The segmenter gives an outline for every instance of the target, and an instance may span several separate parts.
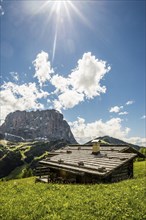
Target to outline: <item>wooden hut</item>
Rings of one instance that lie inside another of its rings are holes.
[[[45,180],[49,182],[79,183],[90,183],[111,182],[115,182],[131,178],[133,177],[133,161],[137,156],[144,157],[144,155],[140,153],[136,150],[126,145],[100,145],[100,143],[97,143],[98,147],[95,143],[92,145],[72,145],[65,147],[50,154],[50,157],[40,161],[36,171],[36,175],[38,175],[40,180]]]

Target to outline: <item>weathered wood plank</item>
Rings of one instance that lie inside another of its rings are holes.
[[[93,161],[93,162],[81,160],[79,161],[83,161],[85,165],[100,166],[104,166],[108,168],[112,168],[120,164],[120,162],[116,163],[116,164],[111,162],[107,163],[103,161],[102,162],[100,161]],[[79,160],[64,160],[64,162],[65,164],[76,165],[78,164]],[[50,162],[54,162],[58,163],[58,161],[51,160],[53,161]]]
[[[70,171],[74,170],[72,171],[78,171],[85,172],[89,173],[103,176],[104,174],[100,172],[89,169],[87,169],[84,167],[80,168],[82,167],[76,166],[71,166],[64,164],[60,164],[49,162],[45,162],[49,165],[50,169],[52,167],[53,168],[57,168],[57,169],[61,168],[65,168],[70,170]]]
[[[82,161],[86,164],[96,165],[94,166],[99,165],[109,167],[114,167],[120,164],[122,162],[120,161],[107,160],[109,161],[102,159],[104,160],[83,160],[83,158],[80,158],[80,160],[78,159],[73,159],[75,160],[71,159],[64,159],[63,157],[64,163],[74,164],[74,165],[78,163],[80,161]],[[52,162],[55,161],[53,162],[58,162],[58,160],[51,160]]]
[[[85,161],[84,164],[86,166],[93,166],[94,167],[99,166],[97,167],[103,166],[107,168],[111,169],[115,167],[121,163],[115,164],[111,163],[111,165],[109,162],[109,164],[102,162],[96,162],[94,163],[89,161]],[[77,165],[78,163],[78,161],[66,161],[68,160],[64,161],[64,163],[72,165],[70,164],[74,165]]]

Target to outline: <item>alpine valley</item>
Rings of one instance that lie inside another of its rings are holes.
[[[64,119],[62,114],[55,110],[46,110],[40,111],[35,111],[28,112],[24,111],[18,111],[11,113],[6,117],[5,122],[1,125],[0,130],[0,178],[4,178],[7,180],[15,178],[20,178],[34,175],[34,171],[37,165],[38,161],[45,158],[49,152],[56,150],[63,147],[68,144],[78,144],[74,137],[68,124]],[[98,137],[103,143],[110,144],[127,144],[127,143],[117,139],[107,136],[102,137]],[[140,147],[135,145],[129,144],[138,150]],[[91,144],[89,142],[85,144]]]

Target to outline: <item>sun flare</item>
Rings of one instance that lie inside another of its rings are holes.
[[[56,1],[55,0],[54,5],[53,7],[57,14],[60,13],[60,12],[62,8],[62,7],[66,6],[67,2],[63,1]]]
[[[52,54],[52,62],[54,61],[56,50],[57,43],[57,39],[59,34],[59,30],[58,32],[59,27],[63,22],[61,21],[66,20],[65,24],[66,23],[70,20],[71,20],[70,9],[71,11],[71,5],[72,5],[71,1],[67,1],[59,0],[61,1],[54,0],[56,1],[53,1],[51,10],[50,15],[51,13],[51,17],[54,12],[55,12],[56,19],[55,32],[53,45]],[[64,16],[66,16],[66,19],[63,19]]]
[[[66,45],[66,40],[72,38],[72,34],[76,34],[76,29],[75,25],[77,24],[77,18],[90,28],[91,24],[87,18],[82,12],[80,7],[81,3],[77,1],[65,0],[56,0],[40,1],[30,0],[29,5],[27,1],[23,1],[24,10],[31,15],[31,17],[35,16],[37,15],[42,16],[46,19],[44,19],[42,24],[44,31],[42,34],[41,32],[42,36],[50,24],[51,26],[51,30],[50,34],[54,35],[52,45],[52,63],[54,60],[59,40],[60,39],[62,40],[62,44]],[[86,3],[84,3],[84,7],[87,7]]]

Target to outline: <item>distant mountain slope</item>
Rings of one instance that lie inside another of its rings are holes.
[[[25,168],[29,169],[34,170],[39,160],[45,158],[49,152],[56,150],[67,145],[69,143],[65,140],[61,139],[62,140],[51,141],[47,141],[21,142],[17,142],[19,143],[6,141],[4,140],[0,140],[0,178],[6,177],[8,175],[14,170],[19,167],[23,165]]]
[[[51,110],[33,111],[29,112],[23,111],[17,111],[9,114],[6,118],[4,123],[0,127],[0,131],[1,135],[5,135],[5,139],[10,141],[14,141],[31,140],[39,140],[43,139],[44,140],[53,141],[61,139],[63,139],[71,143],[77,143],[71,131],[70,127],[66,121],[64,120],[63,115],[59,112],[55,110]]]
[[[108,136],[104,136],[102,137],[98,137],[94,139],[95,141],[95,139],[100,140],[101,140],[103,144],[108,144],[123,145],[128,145],[136,149],[137,150],[141,149],[140,148],[140,146],[131,144],[123,141],[119,139]],[[90,144],[92,141],[92,140],[88,142],[85,144]]]

